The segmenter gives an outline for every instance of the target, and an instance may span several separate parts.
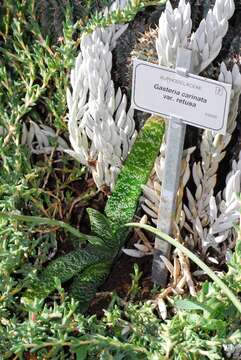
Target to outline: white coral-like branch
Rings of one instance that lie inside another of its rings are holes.
[[[195,73],[199,73],[205,69],[217,56],[221,50],[222,42],[223,37],[226,35],[228,28],[228,21],[233,15],[235,9],[234,0],[216,0],[213,10],[210,9],[205,19],[202,20],[196,32],[192,34],[191,38],[190,47],[192,50],[194,55],[193,59],[194,71]]]
[[[191,35],[192,24],[190,4],[184,0],[180,0],[177,8],[173,9],[169,1],[167,1],[166,8],[162,14],[159,21],[158,37],[156,40],[156,47],[160,65],[175,67],[178,46],[179,47],[191,49],[193,53],[193,57],[192,61],[193,65],[192,72],[199,73],[204,67],[204,61],[206,66],[210,63],[217,54],[217,46],[220,51],[222,39],[227,30],[228,24],[228,19],[232,16],[234,9],[233,0],[217,0],[214,9],[209,11],[207,18],[201,22],[197,31]],[[142,207],[156,223],[157,216],[158,202],[157,198],[160,192],[162,173],[162,169],[164,162],[165,144],[163,144],[163,150],[161,155],[157,161],[155,169],[159,174],[154,181],[149,181],[148,186],[144,188],[144,194],[146,198]],[[208,182],[204,182],[204,186],[211,191],[216,183],[216,170],[215,165],[212,165],[210,179]],[[179,193],[177,216],[183,224],[182,200],[182,196],[181,185]],[[235,99],[232,114],[230,112],[230,130],[234,125],[237,109]],[[195,205],[195,201],[191,193],[188,193],[189,204],[193,203],[192,207],[196,218],[198,211]],[[220,81],[230,80],[230,75],[223,64],[221,75],[224,78]],[[197,201],[202,195],[202,189],[199,181],[196,194]],[[201,178],[203,177],[202,170],[194,166],[194,174],[196,169]],[[216,158],[216,162],[220,162],[225,153],[223,153]],[[187,163],[185,177],[188,178],[190,171]],[[237,76],[238,70],[236,66],[233,70],[234,79]],[[208,206],[208,198],[204,206]],[[154,186],[159,191],[154,190]],[[155,193],[155,202],[153,201]],[[215,43],[213,45],[210,40]]]
[[[236,236],[234,229],[234,224],[238,224],[240,220],[240,211],[241,203],[240,199],[241,185],[241,152],[240,152],[238,161],[233,161],[232,165],[232,169],[227,176],[226,181],[226,187],[222,194],[218,194],[215,199],[214,195],[210,199],[209,207],[210,211],[210,227],[204,245],[207,248],[211,246],[216,247],[218,246],[226,240],[229,239],[229,241]]]
[[[85,158],[87,158],[86,149],[88,146],[88,139],[85,133],[81,131],[78,133],[73,125],[69,123],[69,126],[71,141],[74,151],[70,150],[64,139],[56,135],[55,131],[49,127],[44,125],[39,125],[31,121],[29,131],[24,123],[23,125],[22,132],[22,144],[26,144],[30,149],[32,153],[39,154],[43,153],[48,154],[52,152],[53,148],[48,140],[51,138],[56,138],[59,145],[57,150],[64,150],[73,155],[76,159],[85,164],[86,164]],[[75,68],[71,73],[71,83],[74,83],[78,85],[74,88],[75,93],[73,96],[75,100],[79,100],[79,104],[72,104],[71,95],[68,91],[67,96],[68,104],[71,104],[72,117],[79,116],[79,112],[78,107],[85,111],[84,105],[87,100],[88,90],[88,86],[92,80],[91,86],[93,90],[96,84],[93,82],[94,78],[90,80],[89,84],[87,86],[86,70],[83,66],[79,67],[84,59],[81,52],[76,60]],[[104,31],[97,30],[95,33],[95,38],[97,41],[101,32],[101,41],[112,49],[116,46],[116,41],[127,28],[129,24],[121,25],[114,25],[110,26]],[[103,15],[106,16],[110,13],[116,10],[122,10],[129,4],[129,0],[115,0],[109,8],[107,7],[103,10]],[[107,51],[103,51],[103,55],[107,54],[109,57],[109,66],[106,73],[110,78],[110,70],[112,65],[111,54]],[[0,135],[4,134],[4,129],[0,126]],[[99,88],[99,92],[104,89]],[[76,114],[73,112],[77,111]],[[82,99],[83,105],[81,102]]]
[[[191,29],[192,25],[190,4],[184,0],[180,0],[178,7],[174,10],[168,0],[165,11],[163,12],[159,21],[158,37],[156,40],[156,47],[160,65],[175,67],[178,46],[192,50],[193,56],[192,63],[193,67],[191,71],[194,73],[199,73],[211,63],[218,54],[221,48],[222,40],[226,33],[228,28],[228,21],[234,13],[234,4],[233,0],[216,0],[213,10],[209,10],[206,19],[202,20],[196,32],[191,34]],[[201,146],[201,153],[202,161],[194,164],[192,170],[192,175],[197,189],[193,195],[188,188],[187,191],[188,207],[184,206],[184,214],[179,207],[177,213],[180,220],[179,231],[183,223],[193,239],[192,245],[196,245],[200,241],[206,249],[207,240],[211,242],[209,234],[210,218],[210,199],[212,199],[214,189],[216,182],[216,175],[219,165],[225,154],[225,149],[231,139],[231,135],[236,125],[236,118],[238,110],[238,105],[241,88],[241,77],[238,66],[234,65],[232,72],[228,71],[224,63],[222,64],[219,79],[220,81],[232,84],[232,94],[228,120],[227,134],[225,136],[213,134],[211,131],[204,131]],[[151,181],[150,179],[148,186],[144,187],[144,201],[143,208],[155,223],[157,218],[158,200],[161,188],[162,169],[164,161],[164,148],[160,157],[156,165],[156,172],[159,171],[159,177],[154,174]],[[188,177],[189,165],[186,168],[187,174],[184,176]]]
[[[165,10],[162,14],[159,20],[159,26],[158,37],[156,41],[156,47],[158,55],[159,60],[159,64],[171,67],[175,67],[177,51],[178,47],[182,47],[186,48],[188,45],[188,38],[190,37],[192,26],[191,14],[191,10],[190,3],[186,4],[185,0],[180,0],[178,8],[173,9],[170,1],[167,1]]]
[[[82,163],[90,167],[94,179],[98,188],[106,185],[112,189],[123,162],[127,157],[136,135],[132,109],[127,110],[127,101],[126,96],[122,94],[119,88],[115,94],[113,81],[111,79],[112,57],[110,46],[114,31],[112,27],[107,29],[97,29],[90,35],[84,36],[81,43],[81,51],[76,60],[74,69],[71,72],[71,82],[72,92],[67,90],[67,99],[69,112],[68,117],[68,125],[70,136],[70,141],[73,148],[69,153]]]
[[[31,120],[30,123],[29,130],[24,122],[23,124],[22,133],[21,144],[27,145],[32,153],[37,154],[49,154],[53,151],[53,147],[51,143],[51,139],[56,141],[57,145],[56,150],[62,151],[66,151],[69,147],[66,141],[62,137],[58,136],[54,130],[48,126],[41,124],[39,125]]]
[[[215,5],[213,10],[210,9],[205,19],[202,20],[196,32],[191,34],[192,23],[191,18],[191,11],[190,4],[184,0],[180,0],[178,8],[173,9],[169,1],[167,2],[165,11],[162,14],[159,21],[159,27],[158,38],[156,42],[156,46],[160,65],[163,65],[171,67],[175,66],[178,47],[184,47],[192,50],[193,54],[193,59],[192,63],[193,67],[192,72],[197,74],[204,70],[216,57],[220,51],[222,44],[222,40],[226,33],[228,28],[228,20],[232,17],[235,8],[233,0],[216,0]]]
[[[209,246],[216,246],[218,242],[224,241],[227,237],[225,233],[225,228],[223,228],[223,233],[217,241],[211,236],[215,228],[212,224],[218,213],[213,196],[216,183],[216,175],[220,164],[226,153],[225,149],[230,141],[233,132],[236,126],[236,119],[238,111],[239,98],[241,93],[241,75],[236,64],[233,67],[232,72],[228,70],[223,62],[220,69],[219,80],[228,83],[232,85],[232,93],[229,114],[227,131],[226,135],[215,134],[208,130],[204,131],[200,147],[201,161],[193,164],[192,173],[196,189],[194,194],[187,188],[188,207],[184,206],[184,208],[187,220],[191,223],[194,240],[195,243],[201,241],[201,246],[205,252]],[[228,189],[232,188],[233,181],[239,177],[238,172],[235,176],[233,173],[232,181],[229,184]],[[227,229],[234,220],[230,217],[228,224],[226,224]],[[219,222],[222,221],[220,217]]]

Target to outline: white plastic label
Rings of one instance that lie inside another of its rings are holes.
[[[208,129],[218,133],[225,134],[226,130],[231,91],[231,85],[195,75],[189,74],[186,76],[179,75],[172,69],[147,62],[139,60],[134,60],[132,98],[132,106],[137,109],[146,112],[171,117],[175,117],[181,119],[185,123],[198,127]]]

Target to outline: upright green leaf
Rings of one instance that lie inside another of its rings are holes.
[[[146,183],[149,177],[160,148],[165,128],[163,118],[153,116],[148,119],[140,133],[126,161],[119,176],[113,193],[107,202],[105,212],[108,218],[119,225],[122,225],[131,220],[135,213],[137,204],[142,191],[141,186]]]

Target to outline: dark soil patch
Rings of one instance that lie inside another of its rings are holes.
[[[135,258],[128,256],[121,252],[118,259],[115,262],[113,266],[110,274],[106,281],[101,287],[100,291],[90,305],[89,312],[93,314],[97,314],[99,316],[103,315],[103,310],[108,308],[111,299],[110,294],[114,292],[122,299],[124,300],[128,298],[128,294],[132,283],[131,273],[133,273],[134,264],[137,264],[142,274],[139,284],[141,290],[137,297],[139,301],[150,297],[150,292],[153,286],[151,279],[152,258],[151,256],[147,256],[140,258]],[[132,248],[134,243],[136,243],[138,239],[136,235],[132,233],[128,241],[127,240],[126,248]]]
[[[98,316],[103,316],[103,310],[108,308],[111,299],[109,295],[114,292],[122,299],[126,299],[131,286],[132,280],[130,275],[133,271],[133,267],[135,263],[138,265],[142,273],[142,276],[140,281],[141,293],[139,299],[142,300],[150,296],[150,291],[154,284],[151,281],[151,273],[150,273],[152,261],[152,257],[148,256],[141,258],[135,258],[122,254],[119,258],[115,263],[111,272],[108,278],[101,288],[99,295],[97,295],[90,305],[89,312]]]

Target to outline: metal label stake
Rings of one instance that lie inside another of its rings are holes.
[[[165,233],[172,236],[173,230],[173,223],[175,219],[176,209],[176,201],[180,178],[181,163],[185,136],[186,126],[181,119],[174,116],[170,116],[167,133],[164,171],[158,217],[157,227]],[[168,273],[165,265],[159,255],[164,255],[165,257],[170,258],[171,247],[170,244],[158,237],[156,237],[152,272],[152,281],[164,287],[167,282]],[[179,75],[186,76],[191,71],[192,57],[192,51],[187,49],[179,48],[177,54],[176,67],[176,71]]]
[[[173,225],[175,220],[176,210],[176,199],[179,186],[180,176],[180,171],[186,127],[185,123],[201,128],[206,129],[222,134],[226,133],[227,124],[231,92],[231,85],[198,76],[192,74],[192,51],[187,49],[179,48],[177,54],[176,66],[175,70],[170,68],[153,64],[137,59],[134,62],[133,70],[132,101],[132,107],[136,109],[169,118],[166,140],[165,166],[159,208],[157,227],[165,233],[169,235],[173,235]],[[167,281],[167,270],[160,256],[170,257],[171,246],[168,243],[157,237],[155,241],[155,247],[152,274],[152,279],[155,283],[165,286]]]

